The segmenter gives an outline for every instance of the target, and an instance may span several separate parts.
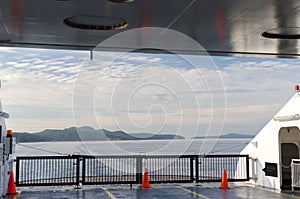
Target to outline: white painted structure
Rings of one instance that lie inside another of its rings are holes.
[[[11,143],[12,138],[8,138],[6,134],[6,128],[5,121],[9,116],[7,113],[3,112],[1,102],[0,100],[0,134],[0,173],[0,197],[6,195],[8,186],[9,176],[11,170],[12,172],[13,163],[13,159],[14,145],[14,138]],[[9,145],[13,144],[12,145],[12,146]]]
[[[300,144],[300,122],[299,118],[300,110],[300,93],[298,87],[296,86],[297,93],[283,107],[267,124],[251,141],[242,151],[241,154],[248,154],[251,159],[250,164],[250,182],[257,185],[277,189],[291,188],[291,160],[300,158],[299,154]]]

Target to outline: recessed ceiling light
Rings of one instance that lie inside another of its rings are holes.
[[[128,25],[127,21],[121,18],[117,18],[102,16],[101,16],[100,16],[80,15],[82,16],[74,16],[64,19],[64,24],[70,27],[79,29],[96,30],[113,30],[122,29],[128,26]]]
[[[262,33],[262,36],[266,38],[279,39],[300,39],[300,27],[282,27],[280,28],[274,28],[266,31]]]

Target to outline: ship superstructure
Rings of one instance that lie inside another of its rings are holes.
[[[248,154],[252,159],[250,166],[250,170],[252,174],[250,182],[257,185],[277,189],[290,189],[292,186],[292,175],[296,177],[300,173],[296,172],[292,173],[292,160],[300,158],[299,154],[300,150],[300,115],[300,97],[299,86],[296,86],[296,92],[292,97],[282,108],[250,142],[242,151],[241,154]]]

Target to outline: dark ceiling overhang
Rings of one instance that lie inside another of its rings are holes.
[[[276,57],[299,58],[300,54],[300,0],[230,0],[226,1],[220,0],[130,0],[49,0],[8,0],[1,2],[0,29],[0,46],[45,48],[83,50],[91,50],[105,40],[117,34],[138,28],[156,27],[174,30],[186,35],[199,43],[209,54],[216,55],[263,57]],[[175,52],[187,54],[204,54],[201,51],[177,48]],[[125,46],[115,46],[111,48],[107,47],[106,50],[135,50]],[[140,37],[136,41],[144,39]],[[156,52],[154,48],[150,52]]]

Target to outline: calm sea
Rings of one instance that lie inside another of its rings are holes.
[[[190,139],[184,140],[158,140],[136,141],[106,141],[84,142],[47,142],[25,143],[20,143],[16,145],[16,156],[21,156],[66,155],[78,154],[85,155],[145,155],[143,154],[152,155],[180,155],[184,154],[193,155],[197,154],[201,155],[206,154],[237,154],[248,144],[251,139],[209,139],[205,140],[201,139],[194,140]]]

